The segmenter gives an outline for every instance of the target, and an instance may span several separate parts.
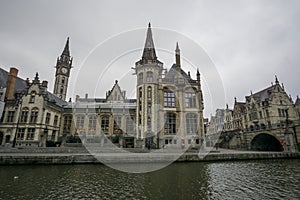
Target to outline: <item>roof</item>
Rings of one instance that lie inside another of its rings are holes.
[[[49,92],[47,92],[48,101],[54,103],[59,106],[62,107],[68,104],[67,103],[67,102],[58,97],[53,94]]]
[[[296,105],[300,105],[300,99],[297,95],[297,98],[295,104]]]
[[[5,70],[2,68],[0,68],[0,88],[6,88],[7,77],[8,77],[9,72]],[[22,78],[17,77],[16,83],[15,92],[24,90],[25,89],[27,84],[26,84],[25,80],[21,79]]]
[[[162,81],[164,83],[174,83],[175,78],[176,74],[176,64],[173,64],[169,71],[166,74]],[[189,76],[181,69],[180,74],[181,72],[182,77],[186,80],[191,83],[196,81],[194,80]]]
[[[267,99],[271,99],[273,95],[273,89],[274,89],[276,85],[273,85],[269,87],[262,90],[249,96],[246,96],[246,100],[249,100],[250,96],[251,96],[255,99],[261,99],[259,100],[263,101]]]

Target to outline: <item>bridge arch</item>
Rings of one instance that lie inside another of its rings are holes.
[[[260,151],[283,151],[283,149],[281,145],[279,140],[274,136],[270,134],[264,133],[260,133],[253,137],[253,138],[251,142],[251,150]]]

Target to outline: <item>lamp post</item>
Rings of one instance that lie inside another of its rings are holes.
[[[18,98],[16,102],[16,107],[19,107],[19,115],[18,113],[16,128],[14,136],[13,143],[12,147],[15,148],[16,144],[18,129],[19,124],[21,115],[22,105],[22,100],[20,96],[19,100]],[[20,104],[20,108],[19,106]]]

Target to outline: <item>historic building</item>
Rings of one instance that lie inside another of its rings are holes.
[[[256,93],[252,93],[248,96],[245,97],[246,102],[238,102],[235,98],[234,107],[232,111],[227,107],[225,111],[224,126],[221,135],[226,141],[229,146],[249,148],[256,150],[280,150],[280,147],[294,151],[300,142],[299,123],[299,115],[297,111],[297,106],[299,103],[298,97],[294,105],[294,103],[290,96],[287,95],[283,85],[280,85],[276,76],[275,79],[275,83],[268,87]],[[208,129],[213,130],[213,127]],[[212,131],[210,134],[214,134]]]
[[[59,137],[65,137],[69,135],[80,135],[83,143],[99,143],[104,146],[110,142],[123,147],[139,147],[160,148],[166,145],[180,147],[189,145],[200,146],[204,136],[203,113],[203,99],[199,69],[195,74],[196,80],[191,77],[190,72],[185,73],[181,65],[180,50],[177,42],[175,53],[175,64],[168,70],[163,67],[163,63],[158,60],[153,40],[151,27],[149,22],[145,44],[141,59],[135,63],[136,87],[136,99],[126,99],[126,92],[121,90],[117,80],[105,98],[83,98],[77,96],[74,102],[65,102],[68,87],[68,83],[72,66],[72,58],[70,54],[68,38],[62,54],[57,60],[53,94],[47,90],[47,81],[40,81],[37,73],[32,81],[17,78],[17,69],[13,68],[9,74],[0,78],[5,81],[1,90],[7,97],[3,99],[5,103],[0,130],[3,145],[8,144],[19,146],[45,146],[46,141],[57,141]]]

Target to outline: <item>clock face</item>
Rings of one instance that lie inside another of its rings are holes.
[[[62,68],[61,71],[64,75],[65,74],[68,72],[67,68]]]

